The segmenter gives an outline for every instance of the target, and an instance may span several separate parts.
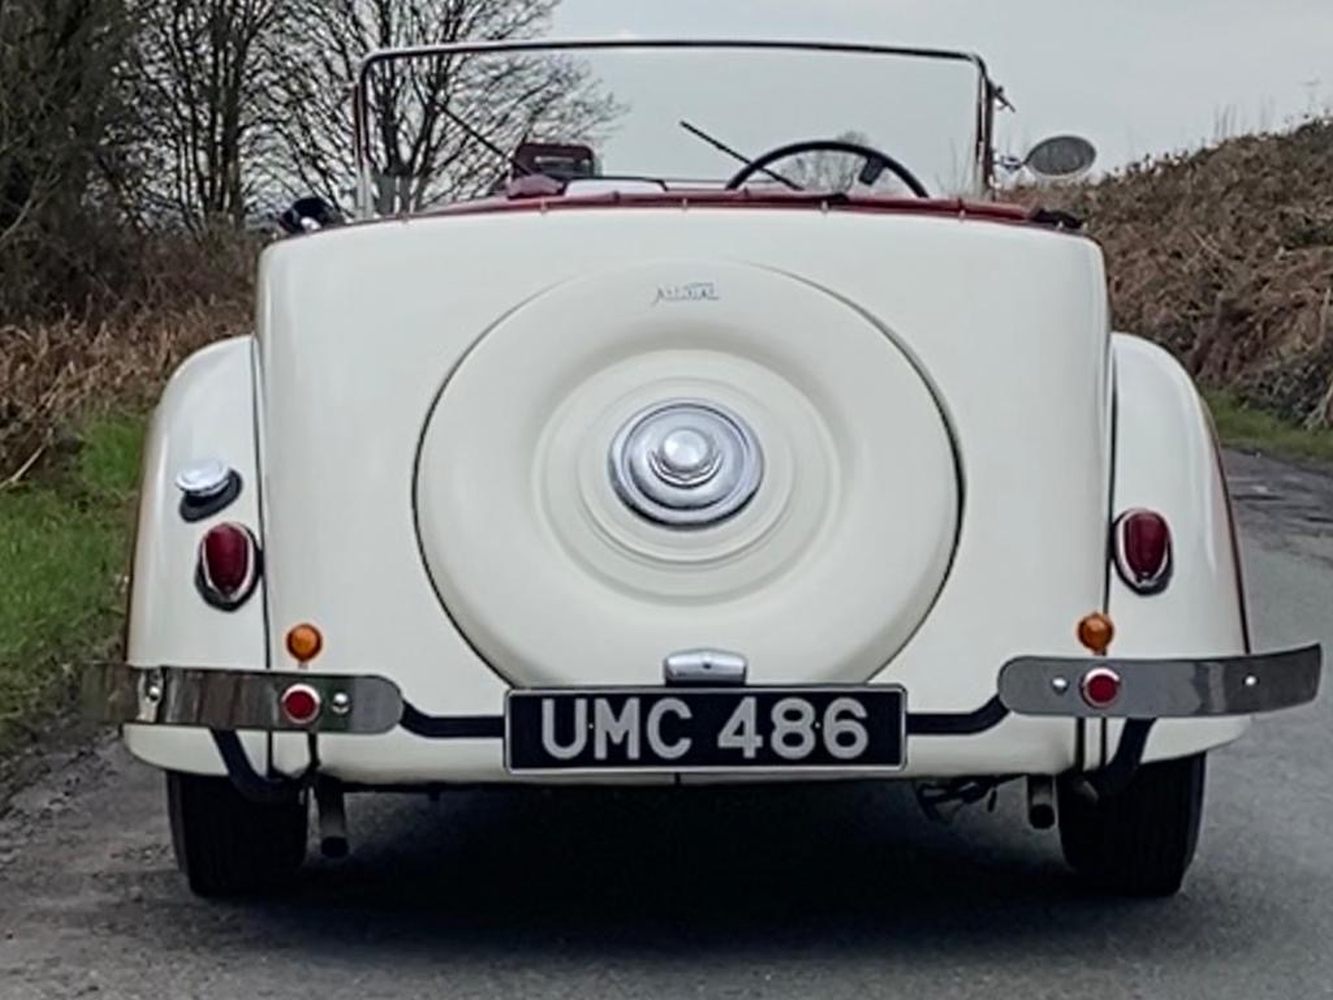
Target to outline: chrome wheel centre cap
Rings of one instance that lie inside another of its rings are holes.
[[[705,482],[717,475],[721,462],[721,456],[716,440],[703,431],[694,427],[683,427],[667,434],[649,457],[653,470],[660,479],[673,485],[690,486]]]
[[[612,443],[609,466],[613,485],[624,503],[637,514],[655,522],[676,527],[706,527],[721,522],[741,511],[758,490],[763,474],[763,456],[753,432],[739,417],[711,403],[679,401],[657,406],[636,416],[623,428]]]

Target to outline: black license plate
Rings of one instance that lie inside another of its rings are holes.
[[[896,687],[840,688],[631,689],[511,692],[506,707],[506,764],[510,772],[645,771],[677,773],[744,770],[894,770],[905,765],[906,692]]]

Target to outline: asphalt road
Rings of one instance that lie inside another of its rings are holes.
[[[1016,790],[1002,796],[994,814],[975,808],[947,827],[926,821],[905,788],[839,788],[799,794],[505,795],[355,800],[351,817],[356,852],[346,863],[315,862],[294,897],[280,903],[211,905],[190,897],[170,858],[159,775],[130,762],[114,744],[52,761],[49,775],[16,798],[0,825],[0,998],[265,998],[734,997],[1095,998],[1309,998],[1333,995],[1333,794],[1326,770],[1333,755],[1333,701],[1257,726],[1242,744],[1213,755],[1201,855],[1181,896],[1163,903],[1108,902],[1079,895],[1063,871],[1055,838],[1026,828]],[[1319,639],[1333,646],[1333,479],[1265,461],[1229,456],[1244,527],[1250,590],[1261,645]]]

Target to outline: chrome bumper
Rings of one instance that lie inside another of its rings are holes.
[[[998,684],[999,701],[1010,711],[1020,715],[1076,718],[1153,719],[1256,715],[1297,707],[1313,701],[1319,692],[1322,664],[1321,647],[1315,645],[1286,651],[1225,658],[1164,659],[1160,660],[1024,657],[1010,661],[1001,669]],[[1080,694],[1081,679],[1092,669],[1110,670],[1121,679],[1120,693],[1112,705],[1100,709],[1089,704]]]
[[[955,715],[908,714],[908,737],[974,735],[998,726],[1008,715],[1145,720],[1217,716],[1247,716],[1296,707],[1313,701],[1318,694],[1323,660],[1319,645],[1281,652],[1230,658],[1144,660],[1081,658],[1021,657],[1008,662],[999,673],[997,697],[976,712]],[[193,727],[228,733],[242,730],[373,735],[399,728],[428,739],[489,739],[504,736],[503,716],[429,717],[405,701],[396,683],[378,676],[172,667],[141,668],[118,663],[91,667],[82,678],[84,713],[109,723]],[[1120,695],[1110,707],[1096,709],[1080,696],[1080,679],[1093,669],[1113,670],[1121,680]],[[322,711],[309,723],[295,724],[282,712],[282,694],[294,685],[304,685],[318,696]]]
[[[401,723],[405,707],[396,684],[381,677],[170,667],[140,668],[119,664],[99,664],[87,670],[82,679],[82,700],[85,713],[104,722],[206,728],[218,731],[246,730],[371,734],[387,733]],[[312,723],[294,724],[282,713],[281,695],[294,685],[304,685],[317,695],[322,709]]]

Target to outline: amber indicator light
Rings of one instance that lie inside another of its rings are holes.
[[[1110,619],[1104,614],[1098,612],[1086,616],[1079,623],[1077,630],[1079,642],[1091,652],[1097,655],[1104,655],[1114,638],[1114,626]]]
[[[302,663],[309,662],[319,655],[323,647],[323,636],[315,626],[308,624],[299,624],[288,631],[286,639],[286,648],[293,658]]]

